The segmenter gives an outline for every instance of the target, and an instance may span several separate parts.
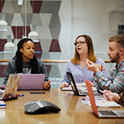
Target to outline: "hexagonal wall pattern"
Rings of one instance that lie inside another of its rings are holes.
[[[0,3],[1,6],[0,9],[1,14],[5,14],[5,19],[8,23],[8,26],[11,28],[8,28],[8,32],[5,33],[9,35],[11,34],[8,34],[12,31],[11,37],[12,36],[17,42],[17,38],[19,41],[25,34],[28,35],[28,34],[31,30],[30,26],[31,24],[35,24],[36,26],[36,30],[39,34],[39,45],[36,46],[36,51],[41,50],[41,52],[44,52],[43,50],[45,49],[45,52],[57,52],[61,52],[61,49],[59,44],[59,40],[58,40],[60,32],[61,26],[59,16],[59,10],[61,3],[61,1],[33,1],[31,0],[26,2],[23,2],[23,5],[19,6],[15,0],[13,2],[13,0],[11,1],[1,0]],[[45,45],[43,46],[47,48],[44,48],[42,50],[42,39],[47,41],[48,44],[50,44],[48,49],[47,47],[49,46]],[[2,35],[0,41],[0,45],[2,42],[2,40],[5,40],[5,36]]]

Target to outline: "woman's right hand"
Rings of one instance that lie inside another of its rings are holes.
[[[66,82],[62,82],[60,86],[61,90],[63,87],[68,87],[68,83]]]

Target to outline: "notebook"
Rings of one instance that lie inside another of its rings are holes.
[[[18,90],[39,90],[43,89],[43,83],[45,78],[45,74],[23,74],[19,83]]]
[[[20,75],[16,74],[10,74],[9,76],[5,90],[5,91],[2,92],[2,94],[0,94],[0,100],[4,100],[4,101],[12,99],[18,98],[17,91],[19,82],[22,76],[23,75],[18,74]]]
[[[96,97],[95,99],[95,103],[97,107],[121,107],[121,105],[120,105],[114,101],[110,101],[106,100],[103,96],[101,97]],[[91,106],[91,102],[90,101],[89,96],[85,97],[84,96],[82,101],[84,104],[88,104],[86,105]]]
[[[67,86],[69,87],[64,87],[63,86],[62,91],[73,91],[71,86]],[[82,91],[87,90],[87,88],[82,86],[80,87],[76,85],[76,86],[78,90],[79,92],[79,90]]]
[[[85,81],[87,88],[90,100],[91,104],[91,107],[94,114],[99,118],[124,118],[124,110],[116,110],[118,109],[114,110],[109,110],[101,109],[103,110],[97,109],[97,107],[95,101],[94,92],[93,94],[92,86],[90,81],[85,79]]]
[[[73,76],[70,72],[67,72],[68,78],[71,85],[73,91],[75,95],[81,96],[85,96],[88,95],[87,92],[79,92],[74,79]]]

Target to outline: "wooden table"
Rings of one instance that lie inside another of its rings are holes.
[[[77,96],[73,95],[73,93],[72,92],[62,91],[58,89],[50,89],[49,91],[45,91],[46,94],[30,94],[30,91],[18,91],[19,96],[20,95],[24,95],[24,96],[14,100],[6,101],[7,107],[6,109],[0,109],[0,124],[122,124],[124,123],[124,119],[98,119],[92,112],[91,107],[90,107],[86,105],[81,102],[82,98],[82,97]],[[59,113],[45,114],[39,114],[33,115],[25,114],[24,111],[24,104],[31,101],[35,101],[33,100],[45,100],[53,103],[62,109],[61,110]],[[120,107],[122,108],[117,108],[120,109],[124,109],[124,107]]]

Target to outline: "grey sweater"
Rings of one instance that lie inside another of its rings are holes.
[[[15,59],[11,59],[13,60],[9,61],[9,63],[8,63],[6,71],[3,85],[6,85],[7,81],[9,77],[9,74],[15,74],[16,72],[16,63]],[[37,59],[38,61],[39,74],[45,74],[45,81],[49,81],[48,80],[46,69],[44,64],[41,60]],[[31,66],[30,61],[26,63],[22,61],[23,72],[24,74],[29,73],[31,73]]]

